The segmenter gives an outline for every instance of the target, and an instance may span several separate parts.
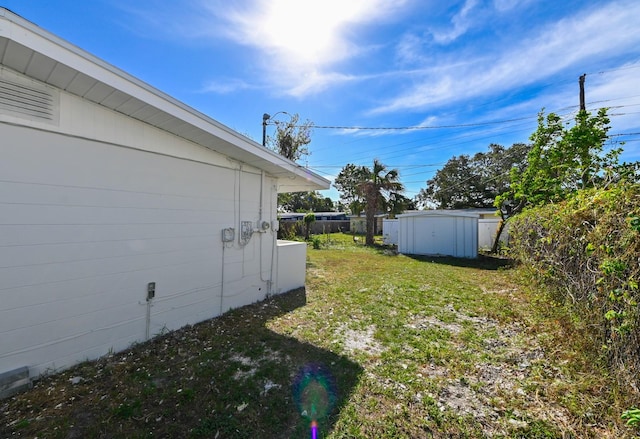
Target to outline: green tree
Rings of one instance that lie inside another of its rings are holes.
[[[360,183],[358,188],[365,201],[366,229],[366,236],[365,241],[366,245],[374,245],[375,214],[380,210],[385,209],[388,198],[391,194],[399,194],[404,191],[404,187],[399,180],[399,173],[397,169],[389,169],[383,164],[374,158],[373,168],[367,168],[363,175],[363,179]]]
[[[567,128],[558,114],[550,113],[545,117],[542,111],[538,114],[538,129],[531,135],[532,147],[528,154],[525,169],[512,168],[510,175],[510,187],[496,198],[494,205],[499,209],[502,219],[493,250],[497,250],[497,242],[507,220],[529,206],[537,206],[563,200],[580,189],[603,186],[616,179],[615,170],[619,169],[618,158],[622,150],[618,147],[605,152],[605,144],[608,140],[609,122],[606,109],[600,109],[595,116],[583,109],[577,114],[574,126]]]
[[[334,201],[327,197],[322,197],[316,190],[311,192],[299,192],[279,194],[278,198],[280,210],[286,212],[306,212],[310,211],[317,212],[328,212],[335,211]]]
[[[434,177],[427,181],[427,189],[421,189],[416,199],[423,205],[434,205],[439,208],[446,209],[479,208],[492,207],[496,197],[507,190],[509,186],[509,172],[512,167],[522,167],[530,148],[528,144],[517,143],[508,148],[495,144],[490,144],[488,152],[480,152],[471,157],[467,155],[455,156],[447,161],[443,168],[437,171]]]
[[[303,217],[303,221],[305,225],[305,240],[309,240],[311,226],[314,221],[315,223],[315,216],[313,212],[309,212]]]
[[[389,169],[375,158],[372,168],[365,166],[357,166],[353,164],[347,164],[341,171],[334,181],[334,185],[341,195],[341,200],[349,204],[352,214],[359,214],[364,209],[366,217],[366,245],[373,245],[374,241],[375,217],[376,212],[390,210],[395,214],[407,208],[416,207],[411,204],[411,200],[403,196],[404,187],[399,180],[399,173],[397,169]]]
[[[352,215],[359,215],[364,209],[364,199],[359,189],[359,186],[364,179],[367,173],[367,166],[359,166],[352,164],[347,164],[342,169],[334,181],[334,186],[340,193],[341,202],[347,205]]]
[[[417,207],[415,201],[409,198],[398,192],[390,192],[388,196],[387,202],[388,212],[391,218],[395,218],[395,216],[404,212],[408,210],[417,210]]]

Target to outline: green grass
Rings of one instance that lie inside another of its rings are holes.
[[[0,403],[0,437],[68,438],[73,437],[309,438],[310,414],[301,412],[307,406],[319,412],[319,437],[342,438],[632,438],[635,430],[624,425],[619,415],[631,404],[629,390],[616,388],[582,337],[579,325],[560,309],[523,288],[517,281],[517,272],[488,257],[473,261],[400,256],[382,247],[369,248],[354,243],[350,235],[319,236],[320,249],[308,248],[307,289],[290,292],[182,330],[156,337],[133,348],[37,381],[33,389]],[[295,385],[310,376],[317,380],[303,390]],[[68,379],[78,376],[84,379],[74,386]]]

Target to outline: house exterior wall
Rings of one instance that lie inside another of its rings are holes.
[[[451,256],[457,257],[472,258],[477,257],[478,245],[478,216],[460,216],[424,213],[420,215],[399,216],[398,245],[398,252],[405,254]]]
[[[53,123],[35,122],[0,113],[0,202],[2,209],[0,224],[0,372],[28,365],[31,376],[62,368],[118,350],[159,333],[219,315],[226,310],[263,299],[270,292],[277,270],[272,260],[277,237],[270,228],[257,232],[262,222],[276,220],[277,181],[255,169],[230,160],[210,150],[67,93],[59,92],[59,119]],[[242,241],[241,224],[245,220],[255,230]],[[234,228],[233,240],[223,244],[222,229]],[[155,297],[147,302],[147,283],[156,282]]]

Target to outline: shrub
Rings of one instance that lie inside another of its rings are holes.
[[[565,201],[557,204],[549,204],[528,210],[515,217],[511,226],[511,255],[525,265],[555,301],[568,305],[573,312],[586,322],[590,322],[594,347],[603,348],[611,365],[622,380],[634,379],[637,386],[640,372],[640,339],[637,332],[640,327],[640,314],[638,310],[640,271],[640,185],[619,184],[606,189],[592,189],[580,191]]]

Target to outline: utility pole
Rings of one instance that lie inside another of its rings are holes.
[[[263,114],[263,118],[262,127],[263,125],[262,132],[262,145],[265,146],[266,146],[266,130],[267,122],[271,117],[269,114],[265,113]]]
[[[580,111],[586,111],[585,96],[584,86],[586,75],[587,74],[584,74],[579,77],[580,97]]]

